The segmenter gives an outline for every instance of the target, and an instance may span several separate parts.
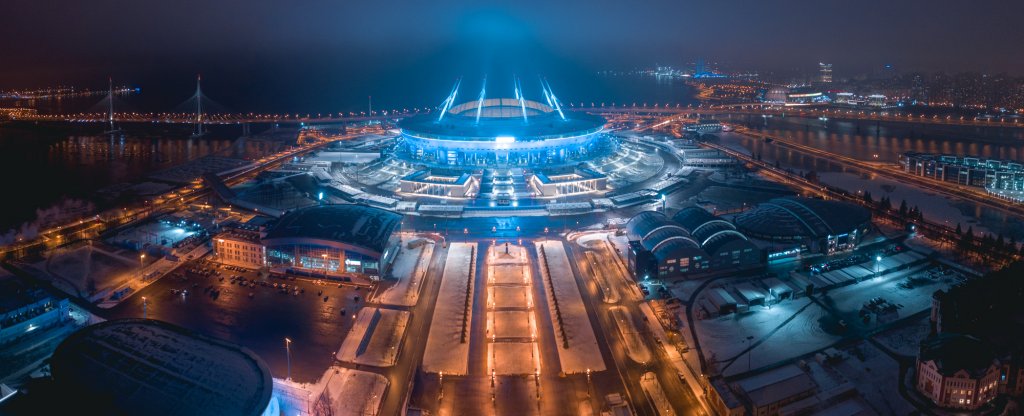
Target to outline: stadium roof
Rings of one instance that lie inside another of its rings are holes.
[[[384,251],[391,235],[401,222],[402,216],[385,210],[364,205],[340,204],[309,207],[290,212],[281,218],[268,232],[264,240],[272,245],[274,239],[311,239],[331,241],[360,247],[380,253]]]
[[[137,319],[124,319],[104,322],[86,327],[71,335],[61,343],[51,358],[53,379],[60,391],[68,393],[86,413],[107,414],[171,415],[260,415],[268,406],[273,388],[270,371],[262,360],[245,348],[207,337],[161,321]]]
[[[557,112],[537,110],[544,104],[532,102],[527,121],[523,121],[521,108],[517,104],[514,108],[503,104],[486,108],[490,114],[499,116],[481,117],[478,122],[475,116],[475,109],[448,115],[439,121],[436,114],[422,114],[402,119],[398,124],[404,134],[420,137],[453,140],[495,140],[499,137],[512,138],[517,141],[540,140],[559,137],[579,136],[599,132],[607,121],[601,116],[578,112],[566,112],[564,121]],[[504,102],[512,99],[495,99]]]
[[[870,221],[870,212],[863,208],[849,203],[796,197],[784,197],[769,200],[750,210],[736,216],[735,223],[741,230],[752,235],[780,237],[810,237],[815,238],[841,234],[850,232]]]

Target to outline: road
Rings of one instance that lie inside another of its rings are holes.
[[[630,398],[638,414],[657,415],[639,384],[640,377],[647,372],[654,372],[677,414],[684,415],[697,415],[704,414],[701,405],[693,395],[691,390],[682,385],[675,368],[668,360],[662,348],[653,342],[654,338],[643,321],[639,305],[643,301],[635,285],[628,276],[625,268],[607,241],[601,241],[588,247],[581,246],[574,241],[569,244],[574,261],[573,265],[577,270],[584,296],[594,313],[591,317],[591,321],[598,321],[606,342],[601,343],[607,346],[615,361],[615,366],[623,382],[628,388]],[[614,305],[625,307],[639,330],[641,339],[656,356],[652,362],[641,364],[635,363],[627,356],[622,338],[618,336],[616,324],[612,322],[608,311],[613,305],[602,301],[602,295],[597,281],[604,281],[620,294],[620,301]],[[604,278],[589,281],[584,277],[600,273]],[[603,259],[592,263],[591,258]],[[586,252],[591,252],[594,256],[587,256]]]

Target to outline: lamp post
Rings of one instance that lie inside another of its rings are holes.
[[[286,347],[287,367],[287,376],[286,380],[291,381],[290,370],[290,345],[292,341],[288,338],[284,338],[284,339]]]
[[[875,277],[878,277],[880,270],[880,262],[882,259],[882,258],[879,254],[877,257],[876,255],[875,273]]]
[[[143,254],[140,254],[140,267],[139,272],[140,280],[142,280],[143,274],[144,265],[145,253],[141,253]]]

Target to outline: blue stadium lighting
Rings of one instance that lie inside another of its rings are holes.
[[[457,95],[459,88],[461,84],[461,77],[456,82],[451,92],[447,98],[444,102],[442,108],[441,113],[438,118],[438,123],[442,120],[450,107],[453,103]]]
[[[486,91],[486,83],[487,79],[485,75],[483,82],[478,101],[476,116],[475,123],[479,124],[480,119],[484,100]]]

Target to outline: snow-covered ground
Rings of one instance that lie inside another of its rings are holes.
[[[539,366],[540,361],[537,348],[536,343],[532,342],[497,342],[488,344],[488,349],[490,368],[498,375],[513,375],[532,374],[540,370]]]
[[[492,335],[501,338],[528,338],[532,336],[532,330],[535,326],[533,313],[528,311],[493,311],[493,328]]]
[[[820,172],[819,177],[821,182],[839,187],[851,192],[862,191],[870,192],[875,200],[887,195],[892,201],[893,207],[899,207],[902,200],[906,200],[908,207],[918,206],[927,220],[945,224],[954,228],[958,222],[966,229],[968,225],[973,225],[975,232],[991,232],[979,224],[976,219],[963,213],[956,205],[965,202],[960,199],[932,192],[891,179],[877,176],[867,177],[853,173],[831,172]]]
[[[404,306],[414,306],[418,300],[419,295],[421,291],[423,279],[427,272],[434,249],[434,242],[424,239],[424,244],[413,248],[403,247],[396,258],[392,267],[390,275],[396,282],[381,293],[375,301],[382,304]]]
[[[427,372],[443,372],[447,374],[462,375],[468,373],[469,351],[468,329],[472,321],[472,304],[466,309],[467,285],[470,302],[472,302],[473,282],[472,258],[478,246],[474,243],[452,243],[449,248],[437,301],[428,337],[423,359],[423,369]],[[466,330],[465,342],[463,342],[463,329]]]
[[[505,308],[524,307],[532,307],[532,302],[529,295],[528,287],[520,286],[491,286],[489,297],[491,300],[491,307],[499,309]]]
[[[489,247],[487,258],[488,288],[488,354],[489,371],[502,375],[531,374],[539,370],[540,363],[536,339],[537,324],[531,295],[530,263],[524,246],[506,244]]]
[[[659,415],[666,416],[673,416],[676,414],[670,403],[655,374],[651,372],[647,372],[641,376],[640,384],[644,392],[650,400],[653,405],[656,409]]]
[[[558,350],[562,372],[569,374],[586,372],[588,369],[592,371],[602,371],[606,368],[597,343],[590,320],[587,314],[562,241],[545,241],[537,243],[538,257],[546,258],[550,275],[542,276],[546,284],[544,289],[550,313],[554,320],[556,313],[551,288],[553,286],[563,320],[561,328],[557,320],[552,323],[554,339],[560,344]],[[562,348],[562,339],[561,329],[563,327],[568,339],[568,348]],[[545,268],[541,265],[540,270],[544,273]],[[546,256],[540,256],[542,251]]]
[[[933,267],[923,266],[897,272],[836,289],[829,290],[821,301],[830,304],[841,314],[852,314],[861,310],[864,304],[875,298],[882,298],[888,303],[897,305],[896,311],[881,318],[883,324],[929,309],[932,303],[932,294],[938,289],[947,289],[957,282],[953,274],[934,279],[927,277],[927,272]],[[873,315],[868,327],[874,328],[879,325],[879,316]],[[856,319],[852,315],[848,319]]]
[[[887,329],[873,336],[873,338],[894,353],[910,357],[916,357],[919,352],[921,341],[925,339],[931,330],[930,317],[926,315],[918,319],[905,322],[896,327]]]
[[[627,355],[634,361],[638,363],[645,364],[651,361],[653,357],[651,351],[643,341],[640,332],[636,326],[632,315],[625,307],[619,306],[610,307],[609,313],[617,328],[618,334],[623,341],[625,346]]]
[[[696,328],[703,354],[709,363],[717,362],[716,367],[727,375],[745,372],[820,349],[838,341],[841,337],[825,332],[820,322],[828,316],[827,312],[806,298],[774,304],[770,309],[758,306],[754,307],[750,311],[692,322]],[[758,344],[752,351],[752,355],[744,352],[754,344]]]
[[[401,343],[411,314],[407,311],[366,307],[359,310],[355,323],[342,344],[336,356],[339,361],[382,367],[394,365],[400,352]]]
[[[826,370],[847,380],[856,385],[858,393],[871,408],[881,415],[905,415],[915,413],[915,407],[903,399],[899,392],[899,385],[901,378],[899,372],[899,363],[868,342],[860,342],[854,348],[845,351],[846,358],[837,363],[825,365]],[[814,379],[820,378],[816,374]]]
[[[340,367],[330,367],[316,383],[298,383],[274,378],[274,390],[267,414],[304,416],[330,414],[336,416],[360,416],[375,415],[379,413],[381,404],[389,384],[387,378],[378,374]],[[276,405],[277,411],[273,411]]]

